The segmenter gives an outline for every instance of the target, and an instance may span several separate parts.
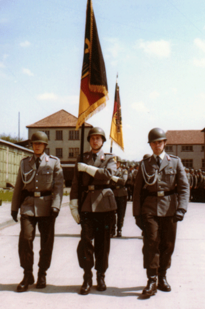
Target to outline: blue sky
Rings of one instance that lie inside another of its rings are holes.
[[[125,150],[123,153],[115,143],[113,147],[113,153],[130,160],[140,160],[145,153],[151,153],[147,140],[148,131],[155,127],[160,127],[166,130],[183,130],[194,129],[199,130],[205,128],[205,1],[201,0],[126,0],[93,0],[93,6],[106,67],[109,92],[109,99],[106,108],[88,120],[91,125],[101,127],[106,131],[107,141],[103,149],[109,153],[110,143],[109,136],[113,106],[116,77],[117,72],[120,91]],[[18,112],[20,112],[20,129],[21,137],[27,139],[27,126],[63,108],[77,117],[78,111],[81,73],[83,57],[86,4],[88,0],[0,0],[0,85],[1,110],[0,132],[18,136]]]

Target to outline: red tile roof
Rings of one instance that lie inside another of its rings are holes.
[[[204,133],[199,130],[171,130],[166,132],[167,142],[168,145],[182,145],[184,144],[189,145],[194,144],[196,145],[201,144],[199,145],[204,144]]]
[[[30,125],[26,126],[28,128],[52,128],[56,127],[60,128],[60,127],[64,128],[73,127],[71,128],[76,127],[77,119],[78,118],[74,116],[63,109],[59,111]],[[93,126],[85,122],[85,127],[89,127],[92,128]]]

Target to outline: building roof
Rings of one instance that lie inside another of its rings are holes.
[[[23,147],[7,141],[0,139],[0,144],[2,144],[6,146],[12,147],[26,152],[33,153],[33,150]]]
[[[66,128],[70,127],[75,128],[77,123],[77,117],[74,116],[63,109],[61,110],[34,123],[25,127],[30,128]],[[85,122],[85,127],[92,128],[93,126]]]
[[[167,141],[167,145],[199,145],[204,144],[204,133],[200,130],[170,130],[166,132]]]

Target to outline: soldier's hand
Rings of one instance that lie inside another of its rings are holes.
[[[18,222],[17,215],[18,215],[18,211],[12,211],[11,214],[12,217],[15,222]]]
[[[52,207],[51,212],[51,216],[55,218],[57,218],[57,217],[59,213],[59,209],[55,207]]]
[[[78,223],[79,225],[80,221],[80,216],[78,210],[78,199],[75,199],[71,200],[69,204],[71,213],[73,217],[77,224]]]
[[[184,217],[184,211],[180,209],[178,209],[175,214],[174,217],[174,222],[182,221]]]
[[[143,223],[142,216],[140,215],[136,216],[135,215],[136,224],[142,231],[143,229]]]
[[[87,164],[83,163],[78,163],[78,171],[81,172],[85,172],[86,170]]]

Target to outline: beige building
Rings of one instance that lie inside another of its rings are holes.
[[[63,169],[65,184],[68,188],[71,184],[73,176],[75,163],[77,158],[80,153],[81,141],[81,128],[77,130],[76,129],[77,118],[71,114],[64,110],[61,110],[33,124],[27,126],[28,130],[28,138],[31,139],[32,134],[38,130],[43,131],[47,134],[48,138],[48,145],[45,152],[49,155],[53,155],[59,158],[61,162]],[[84,137],[84,152],[89,151],[91,146],[87,140],[87,136],[89,131],[93,126],[85,122]]]
[[[77,119],[76,117],[64,110],[61,110],[43,119],[38,121],[33,124],[27,126],[28,130],[28,138],[31,139],[32,134],[38,130],[43,131],[47,134],[48,138],[48,145],[46,150],[47,154],[56,156],[60,159],[62,164],[68,164],[75,163],[76,159],[80,152],[81,129],[75,130]],[[89,131],[93,126],[85,122],[84,143],[84,152],[90,150],[90,146],[87,140],[87,136]]]
[[[179,130],[173,131],[175,130],[171,130],[166,132],[167,140],[166,151],[168,154],[172,154],[180,157],[184,166],[189,168],[200,169],[205,167],[204,164],[204,159],[205,155],[204,150],[204,135],[203,130]]]

